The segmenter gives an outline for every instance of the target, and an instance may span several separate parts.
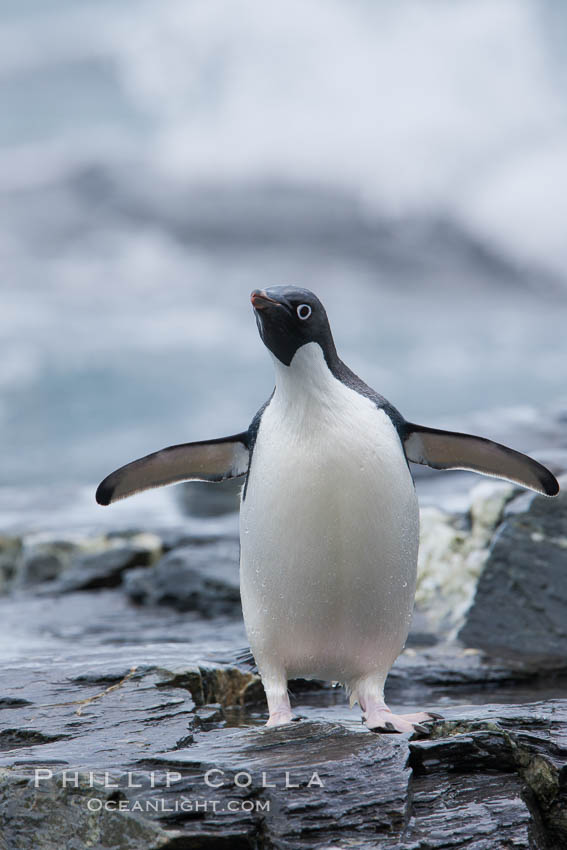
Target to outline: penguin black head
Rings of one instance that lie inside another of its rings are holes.
[[[297,350],[307,343],[315,342],[320,345],[328,363],[337,356],[326,312],[322,304],[314,293],[306,289],[286,286],[277,286],[262,290],[254,290],[250,296],[261,338],[266,346],[280,362],[289,367]]]

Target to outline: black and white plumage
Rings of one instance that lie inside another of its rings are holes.
[[[420,514],[408,460],[441,469],[469,469],[509,480],[552,497],[559,491],[557,481],[545,467],[524,455],[480,437],[426,428],[407,422],[393,406],[356,376],[338,357],[324,307],[311,291],[284,286],[253,292],[251,298],[261,338],[272,355],[276,372],[276,389],[245,432],[218,440],[174,446],[124,466],[105,479],[96,491],[98,502],[105,505],[144,489],[182,480],[216,481],[242,476],[241,523],[241,594],[247,635],[267,694],[270,726],[292,720],[287,690],[287,678],[298,677],[343,681],[354,702],[359,702],[369,728],[403,732],[430,718],[425,712],[395,717],[384,704],[383,689],[387,674],[404,645],[409,630],[415,590]]]

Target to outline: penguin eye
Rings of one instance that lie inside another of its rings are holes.
[[[306,320],[310,317],[312,313],[312,309],[309,305],[305,304],[300,304],[297,308],[296,312],[300,320]]]

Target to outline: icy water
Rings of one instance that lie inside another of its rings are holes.
[[[264,5],[241,1],[233,17],[220,2],[6,0],[0,15],[0,123],[0,455],[3,515],[29,514],[70,492],[69,515],[74,515],[99,479],[119,464],[168,444],[243,430],[271,390],[272,364],[257,335],[248,299],[251,289],[280,283],[311,287],[326,303],[340,353],[348,364],[414,421],[439,425],[463,421],[474,411],[513,408],[520,419],[527,406],[542,407],[565,396],[567,387],[567,252],[564,231],[567,174],[564,46],[561,42],[562,9],[550,2],[369,3],[365,0]]]

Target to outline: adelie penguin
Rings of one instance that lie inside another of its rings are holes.
[[[408,461],[441,469],[466,469],[506,479],[551,497],[559,491],[557,480],[544,466],[516,451],[481,437],[429,428],[407,422],[397,409],[354,374],[338,357],[324,306],[312,292],[300,288],[274,287],[250,295],[260,335],[274,361],[276,387],[247,430],[233,436],[169,447],[119,468],[100,484],[95,498],[104,506],[140,491],[180,481],[220,481],[237,477],[243,478],[240,519],[242,603],[247,634],[266,691],[270,727],[293,720],[286,680],[297,677],[344,682],[353,704],[358,701],[368,727],[374,731],[408,732],[432,718],[427,712],[395,716],[384,703],[384,682],[408,635],[415,592],[419,521],[418,503]]]

